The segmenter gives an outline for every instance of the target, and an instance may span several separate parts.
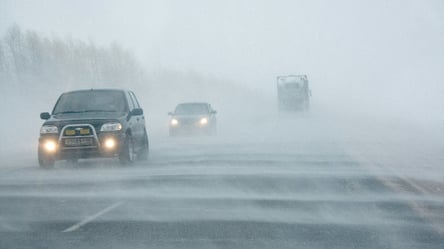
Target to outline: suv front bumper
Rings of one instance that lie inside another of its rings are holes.
[[[72,159],[87,158],[110,157],[116,157],[121,153],[126,137],[124,133],[118,132],[106,132],[95,135],[91,144],[68,145],[64,138],[58,135],[42,135],[39,139],[39,153],[47,157],[51,157],[55,160],[61,160]],[[80,138],[71,138],[74,139],[82,139]]]

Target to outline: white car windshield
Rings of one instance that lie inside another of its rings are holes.
[[[191,103],[193,104],[181,104],[176,107],[174,114],[177,115],[197,115],[208,114],[209,112],[208,106],[205,104],[197,104]]]
[[[55,114],[67,113],[88,112],[124,112],[127,108],[125,104],[125,101],[123,92],[117,91],[108,91],[84,91],[67,93],[62,95],[56,105],[53,112]]]

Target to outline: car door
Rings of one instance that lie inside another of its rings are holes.
[[[138,142],[137,135],[138,137],[137,125],[138,119],[137,121],[137,116],[132,115],[131,113],[135,108],[134,101],[133,101],[131,96],[130,96],[129,92],[125,92],[126,97],[127,99],[129,110],[128,121],[127,119],[128,129],[132,130],[131,131],[132,137],[135,144],[136,146],[138,143]]]
[[[143,114],[139,115],[134,115],[133,134],[136,144],[137,147],[142,145],[144,141],[145,123],[145,119]],[[129,94],[130,100],[132,101],[134,108],[141,108],[136,97],[134,93],[130,91]]]
[[[210,115],[211,123],[214,124],[216,123],[216,113],[215,111],[210,104],[208,106]]]

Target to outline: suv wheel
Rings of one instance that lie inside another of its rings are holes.
[[[149,142],[146,130],[144,132],[144,139],[142,147],[137,156],[138,158],[138,160],[145,161],[148,159],[149,151]]]
[[[40,147],[38,150],[38,158],[39,166],[42,168],[47,168],[45,169],[53,168],[55,163],[55,160],[53,156],[47,155],[41,151]]]
[[[119,155],[119,159],[121,164],[124,165],[129,165],[133,163],[135,158],[134,142],[131,136],[129,135],[128,135],[123,146],[122,150]]]

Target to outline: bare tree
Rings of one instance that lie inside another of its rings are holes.
[[[126,87],[144,81],[141,67],[133,54],[114,43],[108,47],[99,47],[91,41],[87,43],[70,38],[62,39],[54,35],[50,38],[40,35],[33,31],[27,31],[23,33],[18,25],[14,25],[4,34],[3,43],[0,49],[0,73],[2,82],[7,78],[19,88],[37,90],[58,87],[70,88],[87,87]]]

